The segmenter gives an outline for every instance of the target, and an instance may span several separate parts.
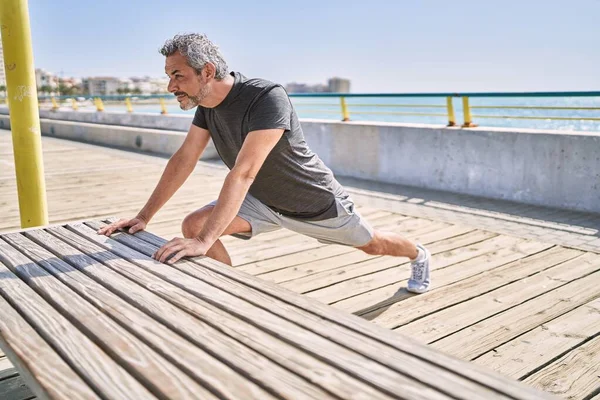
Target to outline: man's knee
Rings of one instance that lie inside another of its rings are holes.
[[[182,235],[186,238],[192,238],[197,237],[200,233],[210,213],[211,208],[206,207],[198,211],[196,211],[186,216],[183,221],[181,227]]]

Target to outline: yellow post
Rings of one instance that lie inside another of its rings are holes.
[[[78,105],[76,100],[74,99],[76,98],[71,98],[72,108],[74,110],[78,110]]]
[[[59,109],[59,105],[58,105],[54,96],[51,97],[52,107],[52,111],[55,111]]]
[[[345,97],[340,97],[341,111],[342,111],[343,121],[350,121],[350,118],[347,106],[345,99]]]
[[[455,126],[456,124],[454,109],[453,104],[453,100],[451,96],[447,96],[447,103],[448,121],[448,125],[446,126]]]
[[[469,101],[468,97],[467,96],[463,96],[462,100],[463,104],[463,108],[464,120],[463,127],[476,127],[477,125],[472,122],[472,118],[470,110]]]
[[[129,97],[126,97],[125,100],[125,102],[127,110],[128,113],[132,113],[133,111],[132,105]]]
[[[165,99],[161,97],[159,100],[161,108],[161,114],[165,115],[166,114],[168,113],[167,110],[164,100]]]
[[[96,107],[98,112],[103,112],[104,110],[104,106],[102,101],[100,97],[96,98],[95,103]]]
[[[40,127],[36,86],[28,9],[26,0],[2,0],[0,7],[0,23],[6,73],[7,87],[7,94],[10,99],[10,117],[17,182],[21,226],[25,228],[39,226],[48,224],[48,219]]]

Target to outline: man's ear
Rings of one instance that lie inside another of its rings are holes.
[[[203,69],[201,73],[203,78],[206,80],[210,80],[214,79],[216,73],[216,69],[214,65],[212,63],[208,62],[207,62]]]

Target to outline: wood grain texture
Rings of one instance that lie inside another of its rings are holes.
[[[68,272],[87,284],[81,288],[82,294],[88,298],[94,293],[100,293],[109,289],[115,294],[107,294],[97,299],[89,298],[95,305],[118,320],[129,324],[138,336],[146,338],[153,347],[170,360],[204,381],[222,396],[235,398],[250,395],[256,398],[269,398],[268,394],[256,388],[254,381],[285,397],[298,398],[329,398],[326,393],[315,388],[296,376],[224,335],[217,329],[202,323],[135,283],[142,283],[128,280],[70,245],[74,245],[106,262],[114,265],[111,261],[121,261],[117,267],[121,271],[128,269],[141,270],[133,265],[123,265],[125,263],[77,235],[62,228],[53,228],[56,237],[42,231],[27,233],[30,237],[58,254],[73,266],[71,270],[84,272],[80,273]],[[163,286],[168,283],[157,280],[153,284]],[[218,360],[234,366],[235,371]],[[190,387],[191,395],[197,390]],[[195,346],[202,347],[205,351],[200,350]],[[185,340],[174,333],[184,336]],[[59,238],[67,240],[62,242]]]
[[[525,379],[525,382],[533,386],[557,395],[565,399],[581,399],[586,397],[595,395],[600,387],[600,364],[589,361],[596,357],[600,351],[600,335],[592,340],[575,349],[546,367]]]
[[[199,385],[153,349],[162,347],[163,353],[169,353],[183,347],[184,353],[191,346],[186,343],[174,343],[170,332],[124,302],[119,303],[117,297],[49,252],[19,234],[3,235],[4,240],[38,264],[30,266],[25,274],[22,270],[14,271],[26,282],[84,333],[89,337],[126,370],[142,382],[160,397],[167,397],[175,399],[193,399],[199,396],[210,399],[216,397],[203,387]],[[122,326],[104,314],[105,313],[121,322]],[[145,340],[141,342],[130,330]],[[13,255],[14,259],[18,261],[18,255]]]
[[[600,331],[600,299],[596,299],[538,327],[527,333],[512,340],[501,346],[495,348],[474,360],[475,363],[495,370],[507,376],[517,379],[523,379],[541,366],[546,365],[556,358],[579,346],[583,342],[591,338]]]
[[[23,315],[37,332],[56,349],[59,354],[99,393],[103,393],[107,396],[123,399],[156,398],[149,391],[104,352],[91,340],[86,336],[13,273],[11,269],[22,271],[26,273],[35,269],[35,264],[29,260],[15,254],[13,249],[0,237],[0,259],[4,264],[0,265],[0,294],[10,300],[11,305]],[[55,278],[41,275],[40,279],[53,279]]]
[[[100,399],[78,375],[54,350],[4,298],[5,292],[3,289],[0,298],[0,345],[4,352],[11,353],[14,361],[18,361],[17,365],[30,388],[42,399],[65,399],[75,395],[78,399]],[[26,286],[0,262],[0,286],[5,287],[4,282],[13,281],[9,284],[19,287]]]

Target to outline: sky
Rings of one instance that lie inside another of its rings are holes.
[[[177,33],[201,32],[219,46],[231,70],[240,72],[249,77],[261,77],[284,85],[291,82],[325,83],[329,77],[337,76],[350,79],[352,93],[532,91],[600,90],[600,0],[454,0],[390,0],[386,1],[288,0],[239,1],[143,0],[28,0],[35,65],[65,77],[106,76],[164,76],[164,57],[157,52],[165,40]]]

